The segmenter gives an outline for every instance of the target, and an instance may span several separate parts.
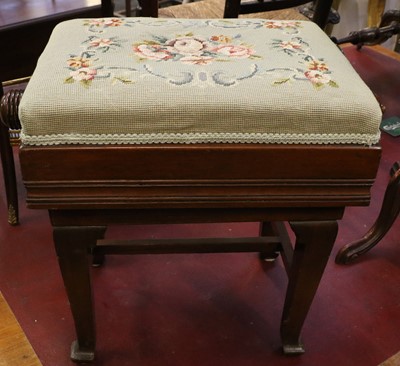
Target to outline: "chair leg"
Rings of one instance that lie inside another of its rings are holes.
[[[17,186],[13,153],[12,148],[9,137],[9,128],[0,122],[0,152],[3,171],[4,182],[6,194],[7,205],[8,209],[8,220],[9,224],[13,225],[17,225],[19,222],[19,216],[18,199]]]
[[[284,354],[299,354],[304,353],[304,348],[300,340],[300,335],[302,327],[317,289],[336,238],[338,227],[337,223],[334,219],[333,221],[310,222],[291,222],[290,224],[296,236],[296,242],[294,251],[293,260],[289,273],[289,280],[281,324],[281,335]]]
[[[367,252],[371,249],[384,237],[391,227],[400,212],[400,162],[395,162],[390,171],[391,178],[386,190],[379,215],[375,223],[365,235],[360,239],[341,248],[337,255],[335,260],[337,264],[347,264],[353,261],[361,255]]]
[[[97,240],[103,238],[105,231],[105,227],[53,227],[54,241],[61,271],[70,304],[72,314],[74,318],[77,340],[73,342],[71,350],[71,359],[78,362],[89,362],[94,360],[95,348],[95,323],[93,305],[89,259],[92,249],[96,244]]]

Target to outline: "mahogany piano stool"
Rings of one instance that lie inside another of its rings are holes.
[[[88,258],[98,262],[107,254],[237,252],[259,252],[261,258],[272,259],[281,251],[289,279],[281,323],[281,337],[284,354],[304,353],[300,333],[337,235],[337,220],[341,219],[346,206],[368,205],[380,158],[379,133],[381,111],[375,97],[340,51],[317,25],[311,22],[256,19],[209,20],[132,18],[65,21],[56,27],[21,100],[19,114],[22,125],[20,158],[23,180],[27,190],[27,204],[32,209],[48,209],[54,233],[54,241],[75,324],[77,339],[72,346],[71,358],[76,361],[92,361],[95,353],[95,325]],[[118,241],[102,240],[108,224],[162,224],[207,222],[261,222],[260,237],[253,238],[143,241]],[[288,222],[296,237],[294,248],[288,243],[282,222]]]

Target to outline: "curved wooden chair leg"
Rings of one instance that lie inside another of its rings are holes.
[[[391,169],[391,178],[386,190],[381,210],[377,219],[373,226],[370,229],[362,238],[341,248],[337,255],[335,260],[337,264],[347,264],[353,261],[361,255],[367,252],[377,244],[381,240],[391,227],[400,212],[400,162],[395,162]]]
[[[19,223],[18,195],[14,160],[12,148],[10,141],[9,128],[20,129],[20,124],[18,116],[18,106],[23,93],[23,90],[13,90],[1,96],[0,113],[0,152],[4,178],[4,182],[6,194],[8,211],[8,221],[11,225],[15,225]]]

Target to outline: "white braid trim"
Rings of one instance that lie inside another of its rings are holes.
[[[23,144],[33,146],[56,145],[80,145],[84,144],[99,145],[121,144],[125,145],[129,144],[133,145],[138,144],[160,144],[164,143],[179,144],[214,143],[249,143],[272,144],[352,144],[366,145],[370,146],[379,142],[380,136],[380,132],[374,135],[370,134],[287,134],[255,133],[203,133],[175,134],[171,133],[147,134],[66,134],[40,135],[26,135],[22,130],[21,139]]]

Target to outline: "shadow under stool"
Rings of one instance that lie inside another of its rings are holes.
[[[337,235],[337,220],[341,219],[346,206],[368,205],[380,158],[379,136],[380,108],[373,95],[338,49],[318,26],[310,22],[276,21],[257,19],[207,20],[131,18],[115,20],[77,20],[61,23],[54,31],[22,98],[19,111],[22,125],[20,159],[29,208],[48,210],[54,234],[54,241],[75,324],[77,338],[72,347],[71,358],[76,361],[93,361],[95,350],[95,328],[89,258],[110,254],[236,252],[247,251],[260,252],[261,258],[271,259],[282,252],[289,279],[281,321],[281,339],[285,354],[298,354],[304,352],[300,334]],[[260,237],[227,239],[189,239],[112,241],[103,239],[107,224],[160,224],[208,222],[261,222]],[[288,244],[283,221],[288,221],[296,236],[294,248]]]

